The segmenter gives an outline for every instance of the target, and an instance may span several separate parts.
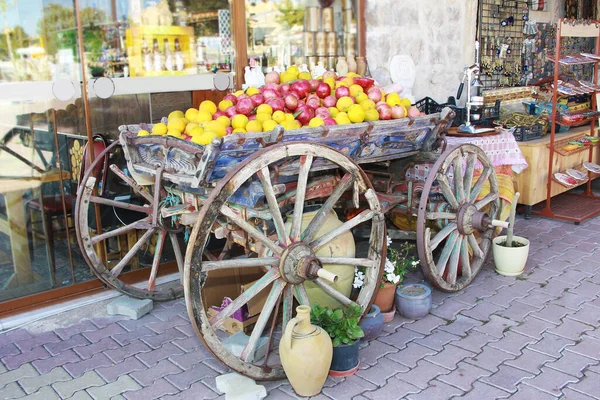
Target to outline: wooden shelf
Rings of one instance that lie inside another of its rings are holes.
[[[569,144],[567,143],[583,138],[588,135],[580,134],[579,136],[574,138],[572,137],[564,139],[554,141],[554,152],[563,156],[568,156],[586,151],[600,144],[600,142],[592,143],[588,145],[585,145],[573,150],[564,150],[563,148]],[[551,148],[552,144],[548,142],[547,147]]]
[[[596,63],[599,61],[580,55],[562,55],[561,53],[559,60],[559,64],[564,65],[570,65],[568,66],[576,65],[591,64]],[[547,61],[555,62],[556,58],[555,54],[551,54],[547,53],[546,56]]]

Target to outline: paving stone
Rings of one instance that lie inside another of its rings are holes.
[[[74,395],[68,399],[69,400],[94,400],[85,390],[81,390],[77,392]]]
[[[359,352],[360,361],[360,365],[366,367],[371,366],[377,364],[377,360],[385,356],[385,355],[398,352],[398,350],[394,347],[375,339],[369,342],[368,345]]]
[[[558,327],[548,329],[547,332],[552,334],[576,341],[580,339],[584,332],[595,329],[594,327],[582,323],[568,318],[565,318],[562,323]]]
[[[528,380],[525,380],[524,383],[518,385],[518,390],[515,394],[510,397],[511,400],[548,400],[555,399],[555,397],[549,394],[539,390],[527,384]]]
[[[153,349],[145,343],[140,340],[134,340],[130,344],[113,349],[105,351],[104,350],[104,354],[111,359],[114,363],[118,363],[131,356],[134,355],[145,352],[149,352]]]
[[[523,322],[527,316],[534,312],[539,310],[541,308],[534,306],[515,300],[507,309],[498,311],[498,315],[502,317],[506,318],[516,323]]]
[[[556,370],[579,378],[583,378],[583,370],[589,366],[597,363],[598,361],[569,351],[567,347],[562,353],[561,357],[553,362],[546,363],[546,367],[551,368]]]
[[[463,362],[459,362],[456,369],[448,374],[438,376],[437,379],[460,389],[465,392],[470,391],[473,387],[473,383],[485,376],[489,376],[491,372],[470,364]]]
[[[49,343],[44,345],[44,346],[52,356],[55,356],[66,350],[74,348],[80,346],[85,346],[91,344],[83,335],[79,334],[75,334],[68,339],[55,343]]]
[[[528,293],[516,290],[515,290],[510,287],[506,287],[501,289],[493,296],[486,299],[486,302],[490,302],[505,308],[510,307],[511,303],[526,296]]]
[[[76,378],[80,377],[87,372],[91,371],[103,366],[110,366],[114,364],[106,355],[102,353],[98,353],[89,359],[78,362],[65,364],[63,366],[68,373],[72,376]]]
[[[563,389],[564,399],[567,400],[585,400],[596,399],[600,398],[600,397],[593,397],[591,396],[574,390],[569,387],[567,387]]]
[[[95,343],[100,341],[113,335],[124,333],[126,332],[124,328],[120,325],[116,323],[111,323],[105,327],[97,330],[89,332],[83,332],[83,334],[90,342]]]
[[[27,363],[22,365],[17,369],[0,374],[0,388],[4,387],[9,383],[14,382],[20,379],[30,377],[35,377],[39,375],[35,368],[31,364]]]
[[[21,398],[27,400],[61,400],[60,396],[49,386],[43,386],[43,387],[34,393]]]
[[[52,343],[60,342],[62,340],[53,332],[45,332],[27,339],[20,340],[13,343],[23,352],[29,351],[37,347],[45,344]]]
[[[497,387],[501,389],[512,393],[516,392],[516,387],[519,382],[526,378],[533,377],[534,375],[526,371],[506,365],[500,365],[498,368],[498,372],[488,377],[484,377],[480,380],[484,382]]]
[[[513,290],[515,290],[521,293],[523,293],[526,295],[524,297],[529,294],[532,290],[540,287],[540,283],[533,282],[526,278],[522,277],[521,278],[516,280],[515,283],[511,284],[510,287]]]
[[[438,365],[444,367],[449,370],[452,370],[456,368],[458,363],[464,359],[468,357],[473,357],[476,353],[451,345],[453,344],[447,344],[442,351],[435,355],[425,357],[425,360]]]
[[[416,342],[412,342],[407,345],[407,347],[399,352],[387,355],[386,357],[396,362],[398,362],[411,368],[415,368],[417,366],[417,362],[423,359],[429,355],[433,355],[437,354],[437,351],[430,349],[426,347],[422,346]]]
[[[579,310],[582,303],[583,304],[590,299],[578,294],[566,291],[556,300],[552,302],[555,305],[564,307],[573,311]],[[575,291],[579,289],[574,289]]]
[[[8,344],[14,344],[15,342],[33,338],[33,336],[30,332],[23,328],[19,328],[14,330],[3,333],[0,336],[0,348]]]
[[[511,327],[511,331],[519,333],[523,335],[531,337],[535,339],[541,339],[543,338],[542,334],[550,328],[555,327],[552,323],[528,316],[525,319],[523,323],[513,327]]]
[[[463,391],[455,387],[449,385],[443,382],[437,380],[433,380],[427,388],[421,392],[416,394],[412,394],[408,396],[408,399],[413,400],[426,400],[446,398],[457,395],[462,395]]]
[[[160,334],[164,333],[167,329],[172,328],[179,326],[189,326],[190,323],[182,318],[176,315],[175,315],[166,320],[167,321],[162,321],[150,323],[146,325],[148,328],[157,333]],[[191,335],[186,334],[187,337]],[[183,333],[186,333],[181,330]]]
[[[171,342],[176,339],[180,339],[187,338],[185,334],[174,328],[166,329],[165,333],[158,335],[154,336],[142,337],[140,340],[142,341],[152,348],[156,349],[168,342]]]
[[[553,304],[549,304],[541,310],[531,313],[531,316],[554,324],[554,325],[558,325],[562,323],[562,319],[567,315],[573,313],[573,310],[568,309],[564,307]]]
[[[155,332],[144,326],[141,326],[136,329],[132,331],[129,331],[125,333],[113,335],[112,338],[115,342],[119,343],[122,346],[129,344],[137,339],[144,337],[157,335]]]
[[[493,348],[488,345],[483,347],[483,351],[475,356],[470,358],[466,358],[464,361],[468,363],[479,367],[487,370],[491,372],[495,372],[498,370],[498,366],[507,360],[517,358],[513,355]]]
[[[473,388],[474,389],[462,396],[456,397],[455,398],[463,400],[472,400],[493,399],[497,399],[506,398],[511,394],[488,384],[478,381],[473,384]]]
[[[557,298],[561,296],[563,293],[569,289],[573,289],[579,284],[577,283],[568,282],[558,279],[558,277],[553,277],[548,280],[547,284],[535,290],[555,297]]]
[[[171,396],[166,396],[161,399],[166,400],[178,400],[201,399],[213,399],[219,397],[219,395],[213,391],[211,389],[201,382],[193,383],[190,388]],[[280,395],[272,392],[268,395],[274,398],[276,398]],[[281,395],[287,396],[285,393],[280,391]]]
[[[120,296],[120,297],[107,304],[107,314],[112,315],[123,315],[136,320],[153,310],[153,301],[150,299],[137,299],[126,296]]]
[[[521,355],[521,350],[529,344],[535,343],[538,340],[513,332],[508,331],[503,338],[498,341],[489,343],[489,346],[506,352],[517,356]]]
[[[390,335],[382,337],[377,339],[392,346],[400,350],[406,347],[408,343],[416,339],[424,338],[424,336],[412,330],[404,329],[406,328],[401,327],[394,333]]]
[[[154,366],[160,361],[167,358],[179,355],[185,354],[185,352],[180,348],[171,343],[167,343],[158,349],[147,352],[137,354],[136,357],[141,361],[148,366]]]
[[[600,374],[595,373],[590,371],[584,371],[584,377],[576,383],[570,383],[567,387],[575,391],[582,393],[586,395],[597,399],[600,398]]]
[[[386,384],[386,380],[400,372],[404,373],[410,370],[408,367],[393,361],[388,358],[384,357],[378,360],[377,364],[366,369],[361,369],[355,373],[356,375],[380,387]]]
[[[567,318],[571,319],[590,325],[597,327],[600,321],[600,314],[596,308],[588,304],[584,304],[579,311],[570,314]]]
[[[448,298],[450,299],[445,300],[442,304],[435,308],[430,311],[431,314],[446,320],[454,320],[461,311],[466,310],[473,306]]]
[[[463,303],[470,306],[474,306],[484,299],[493,296],[495,293],[495,291],[490,292],[485,289],[479,286],[475,286],[474,287],[472,283],[468,288],[464,290],[457,295],[453,297],[453,300]]]
[[[172,340],[171,342],[186,352],[198,351],[198,349],[203,349],[203,345],[202,344],[197,336],[193,336],[195,337],[189,337],[184,339],[180,339]]]
[[[73,379],[62,367],[57,367],[49,372],[38,376],[30,377],[23,377],[18,380],[19,385],[22,387],[27,394],[31,394],[37,392],[41,387],[48,386],[56,382],[65,381]]]
[[[455,320],[451,321],[447,324],[438,328],[438,329],[455,335],[462,336],[466,336],[468,332],[472,329],[477,326],[481,326],[482,322],[469,317],[458,314]]]
[[[93,386],[100,386],[105,385],[104,381],[95,371],[90,371],[75,379],[69,381],[61,382],[55,382],[52,386],[57,393],[63,398],[67,398],[73,395],[75,392],[89,388]]]
[[[162,360],[152,367],[140,371],[134,372],[130,374],[133,378],[143,386],[150,386],[155,381],[160,378],[164,378],[171,374],[174,374],[182,372],[182,370],[168,360]]]
[[[241,357],[242,353],[249,343],[250,337],[243,332],[236,332],[236,333],[227,337],[221,342],[226,349],[236,357]],[[265,357],[268,343],[269,341],[267,336],[261,336],[258,340],[253,352],[249,357],[249,362],[254,362],[255,360],[259,360]]]
[[[488,322],[479,327],[475,327],[474,330],[494,337],[494,338],[501,339],[505,336],[505,332],[511,327],[517,325],[517,323],[506,318],[495,315],[491,315]]]
[[[600,360],[600,340],[587,335],[581,337],[581,340],[577,342],[574,346],[570,346],[566,347],[567,350],[596,360]]]
[[[38,346],[31,350],[23,352],[20,354],[7,356],[1,359],[2,363],[4,364],[7,369],[12,370],[19,368],[21,365],[37,360],[45,359],[51,356],[46,349],[42,346]]]
[[[402,327],[425,335],[429,334],[434,330],[440,326],[448,324],[445,320],[444,320],[431,314],[423,318],[414,322],[406,324]]]
[[[562,396],[561,389],[568,384],[577,382],[579,379],[556,370],[548,368],[542,368],[542,373],[531,379],[524,381],[527,384],[556,397]]]
[[[211,376],[217,376],[218,374],[215,370],[202,363],[200,363],[193,366],[192,368],[180,373],[166,376],[165,379],[181,391],[188,388],[195,382]]]
[[[556,299],[558,296],[551,295],[547,293],[544,293],[537,289],[534,289],[526,296],[519,300],[520,302],[536,307],[540,309],[550,302]]]
[[[384,324],[384,328],[382,333],[379,337],[387,336],[393,333],[397,330],[404,325],[413,321],[403,317],[398,313],[396,313],[392,321]]]
[[[478,353],[482,351],[483,347],[493,341],[500,340],[498,339],[486,334],[478,332],[473,330],[467,334],[467,336],[457,341],[453,341],[453,345],[460,347],[473,352]]]
[[[596,298],[596,297],[600,296],[600,285],[595,284],[590,282],[584,281],[578,286],[572,290],[573,294],[578,296],[585,297],[592,299]]]
[[[172,385],[163,378],[155,381],[153,385],[146,387],[136,391],[132,391],[126,392],[123,395],[126,399],[131,400],[148,400],[153,399],[162,398],[167,395],[171,395],[175,394],[180,391]]]
[[[541,266],[542,269],[547,270],[558,272],[560,274],[564,272],[566,270],[572,267],[571,264],[565,263],[564,261],[557,259],[553,259],[548,262],[542,265]]]
[[[468,310],[462,312],[462,314],[477,320],[482,321],[489,321],[491,315],[496,313],[504,309],[504,307],[494,304],[487,302],[484,301],[480,302],[474,307]]]
[[[49,358],[40,360],[33,361],[32,364],[38,371],[41,374],[45,374],[49,372],[55,368],[64,364],[69,363],[77,362],[81,360],[74,351],[69,349],[65,351],[54,357]]]
[[[422,360],[417,363],[417,367],[411,369],[407,372],[397,374],[396,377],[401,380],[423,389],[427,388],[430,381],[441,375],[446,374],[450,371],[443,367],[425,360]]]
[[[124,320],[129,320],[129,318],[124,316],[106,316],[104,317],[99,317],[91,318],[90,321],[100,329],[100,330],[105,328],[112,324],[117,323]]]
[[[60,328],[55,329],[54,331],[62,340],[66,340],[70,338],[75,335],[85,332],[95,331],[98,330],[97,326],[93,324],[90,320],[85,320],[77,324],[68,327]]]
[[[0,398],[3,399],[13,399],[20,398],[26,395],[26,394],[15,381],[7,385],[3,388],[0,389]]]
[[[563,338],[559,336],[548,333],[542,333],[543,339],[534,344],[526,346],[528,348],[549,355],[555,358],[558,358],[565,347],[569,345],[573,345],[576,343],[571,340]]]
[[[92,398],[97,399],[110,399],[114,396],[130,391],[141,389],[142,387],[137,383],[130,377],[126,375],[119,377],[116,381],[99,387],[94,387],[87,389]]]
[[[99,341],[85,346],[74,348],[74,350],[83,360],[88,359],[95,355],[99,353],[107,350],[116,349],[120,348],[120,345],[110,337],[107,337]]]
[[[12,343],[8,344],[7,344],[0,348],[0,359],[5,357],[8,356],[12,356],[19,355],[22,351],[18,348]]]
[[[552,362],[556,360],[555,358],[546,354],[531,350],[527,349],[523,349],[522,354],[513,360],[508,360],[504,362],[507,365],[527,371],[537,375],[541,371],[541,367],[548,362]]]
[[[141,327],[146,327],[148,324],[162,321],[156,317],[151,313],[144,316],[137,320],[130,319],[126,319],[118,322],[119,325],[129,332],[134,331]],[[157,306],[155,304],[155,309]]]
[[[432,349],[436,351],[442,351],[445,345],[454,341],[460,340],[460,337],[438,329],[436,329],[433,333],[421,339],[418,339],[417,342],[421,345]]]
[[[570,249],[570,250],[556,257],[558,259],[565,262],[565,263],[574,264],[581,262],[582,259],[588,255],[590,253],[578,251],[574,249]]]
[[[112,382],[116,380],[119,376],[132,373],[133,372],[146,370],[148,367],[134,356],[132,356],[119,363],[107,366],[99,367],[95,371],[107,382]]]
[[[356,375],[353,375],[348,377],[343,381],[332,387],[324,388],[322,391],[323,394],[335,400],[344,400],[353,398],[355,396],[376,388],[376,386]]]
[[[195,365],[199,363],[212,357],[204,348],[201,349],[204,351],[198,351],[170,357],[170,360],[184,370],[190,369]]]

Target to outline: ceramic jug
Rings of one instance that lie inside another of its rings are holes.
[[[322,328],[312,325],[310,321],[310,307],[302,305],[296,308],[297,313],[296,317],[290,320],[285,328],[279,349],[281,362],[289,381],[296,393],[300,396],[314,396],[319,394],[327,378],[332,361],[333,349],[331,338]]]

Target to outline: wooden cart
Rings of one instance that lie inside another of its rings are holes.
[[[455,116],[449,108],[440,113],[414,118],[349,125],[226,136],[204,147],[170,137],[136,137],[138,131],[152,126],[132,125],[120,127],[120,137],[105,152],[122,151],[127,164],[124,170],[113,164],[110,168],[137,195],[138,203],[109,195],[111,191],[96,186],[100,155],[85,174],[77,194],[76,219],[77,237],[86,261],[102,281],[129,296],[159,300],[175,299],[184,293],[191,322],[206,348],[231,369],[256,379],[276,379],[284,377],[276,351],[281,329],[292,318],[293,303],[310,304],[305,284],[315,285],[343,305],[355,303],[367,311],[380,285],[386,254],[386,215],[404,216],[403,224],[414,227],[421,266],[428,279],[440,290],[451,292],[465,288],[478,273],[488,254],[499,208],[498,184],[494,169],[482,149],[469,144],[445,150],[445,134]],[[242,353],[234,356],[222,343],[229,336],[218,328],[267,287],[264,304]],[[260,271],[259,280],[225,306],[209,314],[204,291],[211,279],[222,279],[230,272],[251,269]],[[320,256],[316,253],[337,237],[357,229],[369,232],[368,251],[357,257]],[[323,268],[323,264],[365,269],[365,284],[352,297],[335,289],[336,275]],[[148,284],[142,288],[125,283],[120,278],[135,255],[151,246],[152,264]],[[181,286],[156,285],[156,277],[167,242],[182,275]],[[120,235],[136,233],[138,241],[120,260],[105,261],[103,248],[114,246]],[[101,232],[100,208],[137,215],[114,229]],[[334,209],[343,223],[325,233],[315,235]],[[257,362],[252,359],[263,333],[267,332],[267,355]],[[302,229],[302,214],[308,210],[318,211],[306,229]],[[222,244],[216,251],[211,244],[220,239]],[[182,253],[183,237],[187,243],[186,253]]]

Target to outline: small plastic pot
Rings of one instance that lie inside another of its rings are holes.
[[[513,241],[519,242],[525,245],[520,247],[508,247],[502,246],[499,244],[505,242],[507,237],[504,235],[496,237],[493,241],[493,247],[492,249],[496,272],[502,275],[509,276],[516,276],[523,273],[528,258],[530,242],[525,238],[517,236],[513,236]]]
[[[416,283],[402,285],[396,289],[395,300],[398,311],[403,317],[410,319],[419,319],[424,317],[429,314],[432,304],[431,290],[427,285]]]
[[[384,326],[384,317],[381,312],[379,307],[377,305],[373,304],[369,313],[364,315],[359,325],[363,329],[365,336],[360,340],[364,341],[368,341],[372,340],[376,338],[382,333]]]

